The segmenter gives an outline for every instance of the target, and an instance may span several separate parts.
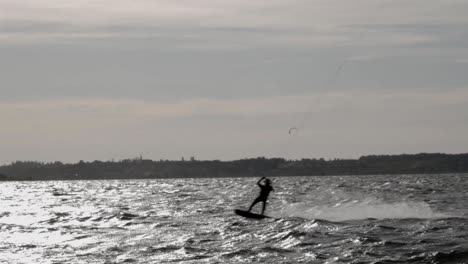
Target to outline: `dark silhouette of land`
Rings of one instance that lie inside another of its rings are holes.
[[[199,161],[194,159],[177,161],[160,160],[160,161],[147,160],[139,158],[116,161],[108,161],[80,162],[73,164],[66,164],[59,162],[48,163],[27,161],[18,161],[8,165],[0,166],[0,180],[76,180],[81,179],[85,180],[102,179],[174,178],[221,177],[256,177],[260,175],[277,176],[309,176],[332,175],[367,175],[390,174],[431,174],[454,173],[468,173],[468,153],[458,154],[423,153],[411,155],[378,155],[364,156],[357,159],[334,159],[330,160],[313,159],[288,160],[281,158],[266,158],[262,157],[229,161],[212,160],[208,161]]]

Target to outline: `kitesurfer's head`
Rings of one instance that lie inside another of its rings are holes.
[[[265,184],[267,185],[271,185],[271,181],[269,179],[265,179]]]

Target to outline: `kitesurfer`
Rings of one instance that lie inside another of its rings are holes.
[[[271,181],[268,179],[264,177],[262,177],[257,183],[261,190],[259,195],[253,202],[250,207],[248,211],[250,212],[254,205],[255,205],[260,202],[263,202],[262,212],[261,214],[263,215],[266,208],[266,205],[269,194],[272,191],[274,191],[273,187],[271,185]],[[263,181],[261,180],[264,180],[264,184],[260,183]]]

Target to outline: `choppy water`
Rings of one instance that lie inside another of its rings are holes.
[[[233,208],[246,208],[257,194],[256,179],[190,179],[90,181],[20,182],[0,182],[0,263],[259,263],[468,263],[468,175],[394,175],[390,176],[305,177],[272,178],[274,189],[266,213],[279,219],[247,220],[232,213]]]

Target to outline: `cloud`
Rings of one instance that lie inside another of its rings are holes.
[[[374,91],[370,90],[325,92],[302,96],[278,96],[254,98],[228,99],[198,98],[171,102],[165,102],[131,99],[109,99],[69,98],[61,99],[57,98],[48,100],[15,102],[6,102],[0,103],[0,116],[10,121],[21,120],[21,115],[28,116],[42,116],[46,118],[53,116],[62,117],[64,121],[70,115],[92,120],[101,118],[124,119],[162,119],[206,117],[258,117],[284,115],[326,114],[331,112],[340,110],[366,112],[380,109],[391,112],[413,109],[432,109],[446,106],[463,104],[468,102],[468,89],[455,89],[447,91],[410,91],[400,90]]]
[[[455,61],[457,63],[464,64],[468,64],[468,57],[463,58],[463,57],[459,58],[456,58]]]
[[[315,93],[307,96],[278,96],[253,99],[190,99],[168,103],[154,101],[119,99],[96,99],[76,98],[0,103],[0,117],[2,124],[0,143],[3,147],[0,154],[5,160],[24,159],[62,160],[101,159],[124,157],[142,152],[152,158],[178,158],[186,152],[201,158],[212,158],[229,159],[262,155],[271,156],[306,157],[355,157],[365,154],[399,153],[404,152],[436,151],[459,152],[466,146],[464,139],[468,126],[460,113],[468,111],[468,88],[458,90],[422,92],[400,90],[391,92],[367,91]],[[288,144],[288,129],[293,126],[299,128],[293,142]]]
[[[95,155],[83,147],[88,143],[108,145],[101,150],[123,153],[135,144],[140,147],[148,145],[179,155],[185,147],[193,150],[210,148],[211,157],[249,156],[259,153],[272,153],[272,142],[278,142],[290,126],[302,126],[300,135],[305,135],[298,147],[306,155],[311,149],[326,156],[342,151],[342,156],[382,152],[377,146],[385,150],[411,150],[412,142],[416,142],[420,150],[463,148],[459,143],[467,129],[461,113],[468,111],[465,68],[467,51],[468,1],[414,0],[351,1],[331,0],[250,0],[228,1],[206,0],[195,1],[103,0],[73,2],[57,0],[0,0],[0,68],[4,74],[1,79],[0,117],[2,121],[1,143],[19,154],[36,153],[49,147],[64,148],[70,145],[80,149],[75,152]],[[60,149],[60,153],[71,155],[72,151]],[[341,71],[333,76],[338,66]]]
[[[103,40],[126,39],[140,40],[155,39],[165,39],[177,48],[211,48],[226,49],[255,48],[269,46],[292,47],[300,47],[340,45],[408,45],[431,42],[444,34],[442,30],[428,34],[433,25],[445,24],[462,28],[466,27],[468,20],[461,10],[468,10],[468,4],[464,1],[441,3],[435,0],[425,1],[379,1],[362,0],[349,2],[317,0],[313,1],[297,0],[291,2],[258,0],[254,1],[217,1],[211,0],[195,1],[154,1],[140,0],[131,2],[120,0],[112,1],[104,0],[70,3],[55,0],[37,1],[25,1],[1,0],[0,5],[0,43],[24,43],[82,41],[94,42]],[[363,36],[366,41],[359,40],[357,36]]]

